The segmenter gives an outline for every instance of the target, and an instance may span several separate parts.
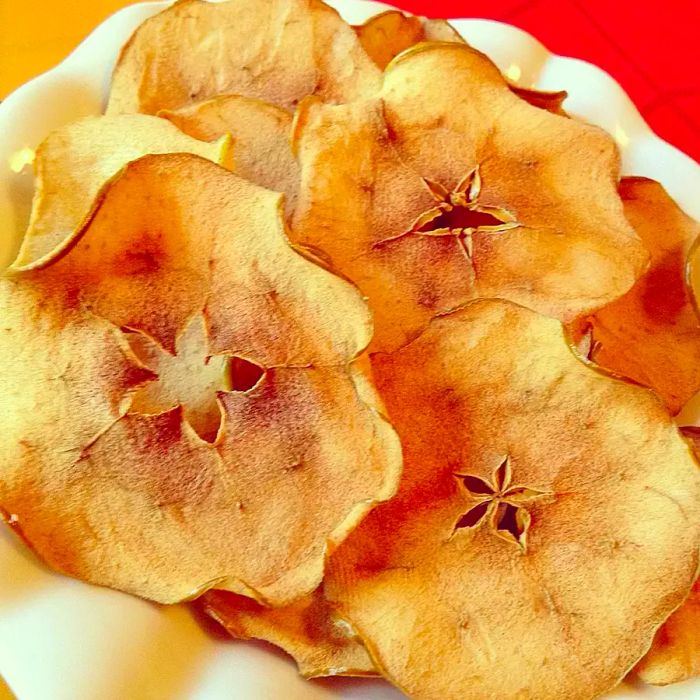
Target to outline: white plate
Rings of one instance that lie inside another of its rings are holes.
[[[335,679],[309,682],[299,678],[291,661],[268,645],[219,639],[205,632],[185,608],[161,608],[116,592],[87,585],[50,573],[5,529],[0,529],[0,671],[20,700],[331,700],[335,699],[396,700],[405,697],[381,681]],[[621,146],[625,174],[645,175],[660,180],[688,213],[700,220],[700,165],[654,135],[618,84],[602,70],[584,62],[552,55],[531,36],[513,27],[488,20],[454,20],[454,25],[471,44],[489,54],[509,77],[527,86],[568,90],[567,110],[607,129]],[[26,84],[0,104],[0,267],[7,262],[26,221],[32,188],[30,168],[21,169],[24,149],[34,149],[51,129],[82,116],[100,112],[104,101],[110,74],[119,49],[137,25],[169,3],[155,2],[126,7],[103,23],[59,66]],[[626,686],[610,697],[644,700],[674,700],[700,698],[700,682],[691,682],[664,689]],[[349,22],[358,23],[386,6],[357,0],[331,0]]]

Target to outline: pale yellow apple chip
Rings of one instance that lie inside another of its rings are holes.
[[[637,675],[645,682],[652,685],[668,685],[700,676],[700,581],[697,581],[686,601],[673,613],[658,631],[651,649],[638,665],[636,669]],[[695,427],[686,427],[681,430],[694,447],[696,456],[700,454],[700,429]]]
[[[227,592],[212,590],[205,594],[198,603],[206,613],[218,622],[233,636],[240,639],[260,639],[276,645],[293,657],[298,666],[300,674],[307,678],[334,676],[376,676],[377,672],[363,644],[343,621],[336,619],[320,588],[313,593],[283,608],[267,608],[248,598]]]
[[[618,192],[619,156],[614,141],[600,129],[532,107],[514,95],[496,67],[480,53],[461,43],[422,44],[400,55],[387,70],[379,98],[334,107],[309,98],[297,113],[293,143],[301,165],[300,191],[292,226],[295,241],[325,250],[335,268],[355,281],[367,296],[375,316],[375,350],[396,349],[422,331],[431,319],[478,297],[503,297],[567,322],[624,294],[644,271],[649,256],[624,215]]]
[[[609,377],[582,363],[570,349],[561,324],[506,301],[479,300],[432,322],[422,335],[396,353],[373,355],[374,377],[404,446],[405,473],[397,497],[375,509],[330,558],[324,586],[326,598],[363,639],[379,670],[415,700],[479,698],[531,698],[551,700],[592,698],[615,686],[647,650],[659,625],[685,598],[696,577],[700,542],[700,472],[689,447],[656,398],[646,389]]]
[[[107,113],[141,112],[154,114],[163,109],[173,109],[222,94],[239,94],[260,99],[291,110],[306,95],[317,95],[326,102],[342,102],[373,94],[380,81],[380,72],[364,51],[353,31],[334,10],[319,0],[232,0],[214,3],[201,0],[181,0],[143,23],[123,48],[115,69]]]
[[[187,136],[165,120],[145,115],[122,115],[109,117],[101,116],[84,118],[53,131],[37,149],[35,162],[36,188],[29,225],[13,268],[20,269],[32,266],[64,243],[82,226],[86,225],[97,204],[100,190],[127,163],[148,154],[175,153],[193,153],[223,165],[230,162],[230,138],[225,135],[214,143],[207,143]]]
[[[466,43],[458,31],[445,20],[423,18],[404,14],[397,10],[390,10],[374,16],[362,25],[354,28],[365,51],[382,71],[399,54],[417,44],[425,41]],[[567,96],[566,91],[543,91],[519,86],[509,82],[509,88],[517,95],[532,105],[558,114],[565,115],[562,105]]]
[[[38,268],[1,280],[0,389],[5,408],[0,414],[0,509],[42,559],[60,572],[166,603],[188,599],[213,586],[251,596],[269,604],[283,605],[314,590],[321,580],[326,556],[376,503],[392,495],[400,469],[400,447],[395,433],[367,398],[370,387],[353,363],[369,342],[372,321],[357,289],[296,253],[287,242],[280,213],[281,196],[256,186],[195,155],[147,156],[128,165],[103,193],[91,221],[65,248]]]
[[[664,401],[669,410],[675,415],[700,388],[700,322],[692,292],[686,281],[686,269],[691,248],[700,235],[700,224],[684,214],[659,183],[643,178],[625,178],[620,187],[627,217],[651,253],[651,266],[627,294],[589,316],[581,318],[570,327],[574,341],[581,344],[589,359],[606,369],[654,389]]]
[[[172,111],[164,111],[158,114],[169,120],[185,133],[197,139],[211,141],[230,133],[235,143],[235,172],[242,177],[271,190],[285,193],[287,212],[293,211],[299,185],[299,175],[298,166],[292,152],[290,143],[292,119],[291,114],[285,110],[257,99],[234,95],[226,95]]]

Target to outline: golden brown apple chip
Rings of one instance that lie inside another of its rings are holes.
[[[368,297],[376,319],[375,349],[394,349],[417,335],[431,319],[477,297],[503,297],[567,322],[616,298],[628,290],[647,265],[647,252],[624,216],[617,188],[619,157],[613,140],[598,128],[536,109],[513,95],[497,68],[484,56],[463,44],[423,44],[399,56],[385,74],[384,86],[379,98],[336,107],[308,99],[297,114],[293,141],[301,166],[301,187],[292,228],[296,241],[325,250],[335,267],[355,281]]]
[[[165,120],[145,115],[122,115],[109,117],[102,116],[85,118],[53,131],[37,149],[35,162],[36,176],[36,188],[29,225],[13,268],[19,269],[30,266],[49,254],[73,235],[80,227],[85,225],[93,212],[99,190],[129,162],[148,154],[172,153],[181,152],[195,154],[224,165],[230,162],[230,137],[224,135],[215,143],[205,143],[187,136]]]
[[[418,43],[426,41],[449,41],[464,43],[463,37],[445,20],[434,19],[405,15],[397,10],[389,10],[372,17],[363,24],[354,28],[362,46],[366,52],[379,68],[383,70],[400,53]]]
[[[625,178],[620,185],[620,193],[624,201],[626,215],[651,254],[651,266],[626,295],[571,325],[572,336],[577,343],[583,342],[588,358],[606,369],[654,389],[675,415],[700,388],[700,322],[692,292],[686,282],[686,267],[691,247],[700,234],[700,225],[683,213],[659,183],[642,178]]]
[[[695,585],[686,601],[673,613],[658,631],[651,649],[638,665],[636,669],[637,675],[645,682],[652,685],[667,685],[700,676],[700,581],[696,581]],[[700,429],[692,426],[680,429],[693,445],[696,456],[700,454]]]
[[[195,155],[147,156],[127,166],[105,191],[89,225],[42,268],[17,274],[0,282],[3,321],[0,336],[0,391],[6,406],[0,414],[0,508],[40,556],[60,572],[162,602],[181,601],[214,586],[281,606],[315,589],[321,580],[325,557],[375,503],[392,495],[400,468],[400,445],[391,427],[366,399],[370,388],[353,362],[370,340],[370,316],[357,289],[298,255],[289,245],[279,213],[281,196],[256,186]]]
[[[565,90],[556,91],[543,91],[531,88],[526,88],[509,82],[509,87],[513,93],[531,105],[562,116],[569,116],[563,107],[563,103],[569,95]]]
[[[287,606],[280,608],[267,608],[248,598],[227,592],[212,590],[205,594],[198,603],[204,611],[222,625],[232,636],[242,639],[258,639],[267,641],[279,647],[293,657],[298,666],[300,674],[307,678],[331,676],[375,676],[377,673],[365,647],[345,623],[336,619],[320,588],[313,593]]]
[[[199,0],[181,0],[143,23],[123,48],[115,69],[107,113],[141,112],[154,114],[163,109],[173,109],[222,94],[239,94],[257,98],[291,110],[306,95],[317,95],[327,102],[344,102],[374,93],[380,81],[379,71],[364,51],[353,31],[334,10],[319,0],[234,0],[212,3]]]
[[[292,118],[289,112],[255,98],[249,98],[238,95],[226,95],[172,111],[163,111],[159,115],[171,121],[185,133],[197,139],[208,141],[217,139],[226,134],[231,134],[235,143],[235,173],[242,177],[271,190],[285,193],[287,212],[293,211],[299,185],[298,166],[292,152],[290,143]]]
[[[371,18],[364,24],[354,28],[365,51],[382,71],[400,53],[421,42],[431,41],[466,43],[460,34],[446,20],[421,18],[414,16],[408,16],[397,10],[389,10]],[[509,88],[517,95],[532,105],[561,115],[565,115],[562,105],[567,96],[565,91],[551,92],[522,87],[509,82]]]
[[[688,598],[679,609],[672,614],[657,633],[652,647],[636,668],[636,673],[643,682],[652,685],[668,685],[700,676],[700,583],[696,582]]]
[[[380,69],[384,70],[393,58],[408,48],[424,40],[425,36],[422,17],[404,15],[400,10],[389,10],[371,17],[364,24],[353,27],[362,46],[368,55]]]
[[[364,640],[377,668],[411,697],[428,699],[495,698],[580,699],[593,697],[616,685],[647,649],[662,620],[684,599],[696,577],[700,539],[700,473],[689,448],[659,402],[647,390],[604,375],[581,362],[569,349],[561,323],[505,301],[478,300],[430,324],[423,334],[396,353],[373,355],[375,380],[404,445],[405,472],[397,497],[373,511],[331,557],[324,585],[327,599]]]

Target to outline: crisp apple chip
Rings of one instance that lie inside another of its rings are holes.
[[[366,52],[379,68],[384,70],[393,58],[408,48],[425,40],[424,19],[416,16],[408,16],[397,10],[388,10],[370,18],[365,23],[354,28],[362,46]]]
[[[645,682],[652,685],[667,685],[700,676],[700,581],[696,581],[695,585],[686,601],[673,613],[658,631],[651,649],[638,665],[636,669],[637,675]],[[694,447],[695,454],[700,456],[700,429],[695,427],[688,427],[680,429]]]
[[[700,323],[693,294],[686,282],[686,267],[691,247],[700,234],[700,225],[683,213],[659,183],[643,178],[626,178],[621,182],[620,189],[627,217],[651,253],[651,266],[626,295],[572,325],[571,330],[575,342],[580,343],[589,358],[604,368],[654,389],[664,401],[670,411],[675,415],[700,388]]]
[[[307,678],[334,676],[376,676],[377,673],[364,645],[342,621],[334,618],[332,610],[320,589],[287,606],[280,608],[267,608],[248,598],[231,593],[213,590],[206,593],[198,603],[206,613],[218,622],[233,636],[240,639],[258,639],[267,641],[279,647],[293,657],[298,666],[300,674]]]
[[[671,615],[656,634],[652,647],[636,668],[636,673],[641,680],[650,685],[668,685],[700,676],[700,583],[697,581],[689,596],[680,608]]]
[[[449,700],[467,698],[536,698],[540,700],[591,698],[615,686],[648,648],[659,624],[686,596],[696,577],[700,539],[700,473],[689,448],[659,402],[647,390],[600,373],[581,362],[570,349],[560,323],[505,301],[478,300],[432,323],[419,338],[395,353],[373,355],[375,381],[403,443],[405,470],[398,496],[374,510],[331,557],[323,589],[329,601],[362,638],[379,670],[411,697]]]
[[[99,191],[127,163],[148,154],[174,153],[179,152],[192,153],[224,165],[230,161],[230,137],[224,135],[215,143],[205,143],[187,136],[165,120],[145,115],[122,115],[110,117],[102,116],[84,118],[53,131],[37,149],[35,162],[36,188],[29,225],[13,267],[19,269],[31,266],[68,241],[75,232],[87,223],[97,204]]]
[[[344,102],[374,93],[380,82],[380,72],[363,50],[354,32],[335,11],[320,0],[231,0],[214,4],[198,0],[181,0],[143,23],[123,48],[114,73],[107,113],[140,112],[154,114],[163,109],[173,109],[222,94],[239,94],[260,99],[291,110],[306,95],[317,95],[327,102]]]
[[[460,34],[446,20],[421,18],[414,16],[408,16],[397,10],[390,10],[371,17],[365,24],[355,27],[356,32],[364,49],[380,69],[384,70],[395,57],[404,51],[421,42],[435,41],[466,43]],[[562,105],[567,96],[566,91],[543,91],[519,86],[508,82],[509,88],[517,95],[532,105],[561,115],[565,115]]]
[[[363,48],[377,66],[383,70],[399,54],[414,45],[426,41],[440,41],[464,43],[463,37],[445,20],[424,18],[405,14],[397,10],[389,10],[372,17],[363,24],[354,28]]]
[[[509,83],[510,90],[519,97],[527,102],[531,105],[545,110],[561,116],[569,116],[563,107],[563,103],[569,95],[565,90],[554,91],[544,91],[520,86],[513,83]]]
[[[461,43],[422,44],[397,58],[387,72],[379,98],[334,107],[309,98],[297,113],[293,142],[301,167],[300,193],[292,225],[295,241],[325,250],[336,269],[353,279],[367,296],[375,316],[375,350],[392,350],[414,337],[435,317],[478,297],[503,297],[567,322],[624,294],[646,268],[648,254],[624,215],[617,189],[620,158],[613,140],[600,129],[535,108],[513,95],[497,68],[484,55]]]
[[[271,190],[285,193],[287,212],[293,211],[299,185],[298,166],[292,152],[290,143],[292,119],[291,114],[285,110],[257,99],[234,95],[226,95],[172,111],[162,111],[159,115],[171,121],[185,133],[197,139],[208,141],[217,139],[226,134],[231,134],[235,143],[235,173],[242,177]]]
[[[258,187],[195,155],[147,156],[128,165],[103,193],[89,225],[40,269],[19,273],[0,282],[3,328],[0,337],[0,390],[5,408],[0,414],[0,506],[6,517],[49,566],[67,574],[165,603],[184,600],[214,586],[281,606],[314,590],[321,580],[325,557],[376,502],[392,495],[400,469],[400,447],[395,433],[366,398],[370,387],[353,362],[370,340],[371,319],[358,290],[302,257],[289,246],[279,212],[281,196]]]

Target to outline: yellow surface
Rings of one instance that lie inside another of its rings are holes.
[[[101,21],[121,7],[132,4],[133,0],[39,0],[32,2],[25,0],[0,0],[0,99],[14,89],[36,75],[50,68],[60,61]]]

